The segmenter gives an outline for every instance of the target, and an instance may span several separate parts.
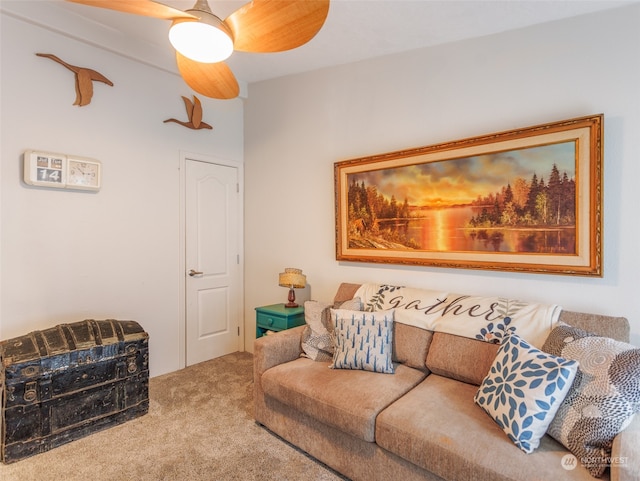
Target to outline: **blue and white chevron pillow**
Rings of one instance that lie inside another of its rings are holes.
[[[518,447],[526,453],[531,453],[537,448],[556,412],[570,390],[578,368],[577,362],[545,353],[531,346],[524,340],[515,334],[511,334],[504,340],[488,373],[473,400],[488,413]]]
[[[341,309],[331,309],[331,315],[334,329],[335,343],[335,350],[331,367],[335,369],[353,369],[384,373],[394,373],[394,367],[392,361],[394,310],[379,311],[375,312],[356,311]]]

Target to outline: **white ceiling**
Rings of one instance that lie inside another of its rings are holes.
[[[487,35],[630,4],[639,1],[594,0],[332,0],[328,17],[322,29],[311,42],[295,50],[272,54],[252,54],[237,52],[227,61],[241,83],[249,83],[424,47]],[[32,22],[168,71],[176,72],[174,54],[166,36],[170,22],[69,3],[62,0],[0,0],[0,9],[11,15]],[[245,0],[208,0],[213,12],[223,19],[248,1]],[[182,9],[190,8],[196,0],[162,0],[166,4]]]

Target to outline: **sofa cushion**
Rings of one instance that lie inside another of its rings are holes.
[[[334,308],[339,308],[341,303],[354,297],[356,292],[360,288],[361,284],[347,283],[341,283],[334,297]]]
[[[408,325],[394,322],[393,349],[393,361],[404,364],[410,367],[424,371],[429,372],[425,363],[425,360],[429,351],[434,333],[430,331],[413,326]]]
[[[569,391],[577,371],[578,363],[540,351],[515,334],[511,334],[504,340],[488,373],[479,388],[474,399],[498,424],[515,444],[526,453],[530,453],[538,447],[539,441],[544,435],[556,412]]]
[[[358,369],[375,372],[392,374],[394,370],[392,359],[394,314],[393,310],[373,312],[366,312],[341,309],[332,309],[331,314],[335,340],[335,350],[331,367],[335,369]]]
[[[588,470],[596,477],[600,476],[609,464],[614,437],[630,423],[635,413],[640,412],[640,349],[632,345],[596,335],[571,326],[561,325],[554,329],[542,348],[550,353],[579,361],[579,369],[572,390],[561,405],[548,430],[549,434],[567,447]]]
[[[618,317],[562,310],[559,319],[559,324],[564,323],[584,330],[595,334],[599,336],[611,338],[623,342],[629,342],[630,338],[630,325],[628,321],[625,317]]]
[[[446,333],[436,332],[433,336],[426,359],[426,366],[431,372],[467,383],[480,385],[487,374],[496,356],[500,345]]]
[[[339,429],[361,439],[370,442],[375,441],[375,420],[380,411],[409,391],[425,378],[425,373],[399,364],[394,375],[387,375],[361,370],[341,370],[329,369],[329,363],[316,362],[305,358],[300,358],[293,361],[278,365],[264,372],[261,379],[261,384],[266,396],[271,397],[321,422]]]
[[[432,374],[416,387],[380,413],[376,422],[376,441],[379,446],[447,480],[465,481],[519,481],[594,480],[587,470],[580,466],[570,470],[563,468],[563,457],[568,454],[567,450],[549,436],[543,437],[538,448],[534,453],[526,454],[515,446],[498,426],[474,401],[477,386]]]

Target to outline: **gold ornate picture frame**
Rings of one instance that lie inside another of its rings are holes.
[[[428,146],[336,162],[334,166],[336,227],[336,259],[342,261],[398,264],[602,277],[602,202],[603,115],[599,114]]]

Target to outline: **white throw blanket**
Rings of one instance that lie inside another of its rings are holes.
[[[558,305],[544,305],[497,297],[470,296],[439,291],[374,284],[363,284],[354,295],[362,300],[365,310],[372,311],[395,309],[395,321],[435,332],[443,332],[499,344],[510,332],[514,332],[537,348],[541,348],[548,335],[558,321],[561,309]]]

